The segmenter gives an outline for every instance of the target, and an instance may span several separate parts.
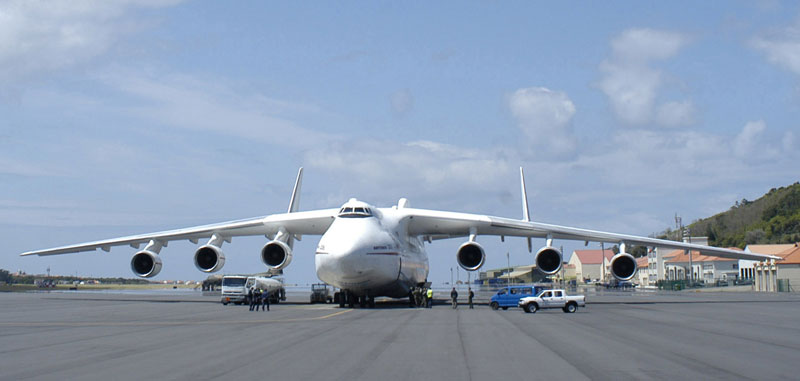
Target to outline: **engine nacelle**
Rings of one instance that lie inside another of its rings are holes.
[[[627,281],[633,278],[637,270],[637,266],[636,259],[631,255],[625,252],[621,252],[612,257],[610,264],[610,268],[611,274],[617,279],[623,281]]]
[[[457,262],[462,268],[468,271],[474,271],[479,269],[485,263],[485,252],[481,245],[473,241],[469,241],[462,244],[457,251]]]
[[[273,269],[279,270],[285,268],[291,263],[292,257],[292,250],[285,242],[274,240],[266,244],[261,251],[261,258],[264,264]]]
[[[144,278],[148,278],[156,276],[160,271],[162,267],[162,261],[156,253],[148,250],[143,250],[133,255],[131,262],[131,268],[133,273],[138,276]]]
[[[195,252],[194,261],[196,267],[201,271],[208,273],[216,272],[224,266],[225,260],[225,256],[220,247],[211,244],[207,244],[202,246]]]
[[[535,263],[538,270],[547,275],[551,275],[556,273],[561,269],[562,263],[562,254],[557,248],[546,246],[537,251],[535,258]]]

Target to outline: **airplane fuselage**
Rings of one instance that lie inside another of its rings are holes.
[[[316,272],[319,279],[326,283],[351,292],[356,295],[401,297],[407,296],[411,287],[426,281],[429,269],[428,259],[421,240],[417,237],[411,236],[405,231],[403,215],[393,208],[375,208],[359,202],[370,213],[358,214],[339,214],[320,240],[315,255]]]

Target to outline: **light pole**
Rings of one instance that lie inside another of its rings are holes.
[[[511,272],[510,259],[510,255],[508,251],[507,254],[507,263],[508,267],[507,280],[507,286],[510,286],[511,282]]]

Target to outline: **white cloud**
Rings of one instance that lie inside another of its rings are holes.
[[[646,64],[653,60],[664,60],[672,57],[688,42],[686,37],[678,33],[645,28],[639,29],[635,28],[626,30],[611,42],[612,47],[615,58],[621,62]]]
[[[181,0],[152,0],[96,1],[82,0],[60,1],[35,1],[14,0],[0,3],[0,74],[0,80],[4,80],[70,66],[90,60],[108,50],[121,35],[135,29],[135,24],[126,18],[126,13],[134,8],[147,7],[153,8],[174,5]]]
[[[750,45],[756,49],[765,53],[769,62],[783,67],[791,71],[796,74],[800,74],[800,23],[788,27],[774,30],[762,36],[751,38]]]
[[[105,72],[96,78],[111,88],[134,97],[135,101],[127,99],[124,105],[118,106],[122,112],[149,119],[157,123],[184,129],[215,132],[220,134],[264,141],[272,144],[289,145],[296,147],[312,147],[336,138],[299,126],[291,116],[319,113],[318,109],[312,106],[270,98],[261,94],[238,90],[235,86],[195,76],[163,74],[156,76],[124,69]]]
[[[355,194],[373,200],[380,200],[386,197],[414,197],[423,195],[427,198],[453,200],[453,194],[468,188],[470,193],[479,192],[498,192],[497,183],[511,173],[517,162],[510,162],[502,151],[490,149],[477,150],[429,141],[420,141],[405,143],[377,140],[352,140],[345,143],[337,143],[306,153],[305,162],[309,167],[321,169],[332,174],[336,179],[345,179],[343,193],[334,197],[337,201]]]
[[[749,122],[745,125],[740,134],[737,135],[733,143],[734,153],[738,156],[743,158],[750,157],[756,157],[764,154],[766,147],[763,147],[760,143],[760,138],[766,128],[766,123],[762,120]]]
[[[607,96],[616,115],[624,122],[631,125],[643,125],[654,121],[662,125],[673,126],[691,123],[693,108],[689,101],[667,103],[658,107],[656,105],[658,92],[662,85],[662,72],[651,66],[652,61],[664,60],[673,57],[684,46],[688,43],[688,38],[679,33],[649,29],[628,29],[612,40],[612,58],[601,63],[600,70],[603,74],[598,86]]]
[[[576,111],[575,106],[566,93],[552,90],[542,87],[520,88],[512,94],[509,100],[509,107],[518,124],[518,126],[527,137],[530,144],[532,144],[536,151],[542,151],[553,154],[562,154],[574,152],[576,142],[571,133],[571,121]]]
[[[695,109],[693,103],[686,101],[680,102],[667,102],[659,106],[655,119],[661,125],[668,127],[685,126],[693,124],[694,122]]]

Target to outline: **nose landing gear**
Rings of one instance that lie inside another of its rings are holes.
[[[334,293],[334,302],[339,304],[339,308],[344,308],[346,304],[350,308],[354,308],[357,302],[360,308],[375,308],[375,300],[373,296],[366,295],[362,296],[357,296],[348,290],[342,290],[339,292]]]

